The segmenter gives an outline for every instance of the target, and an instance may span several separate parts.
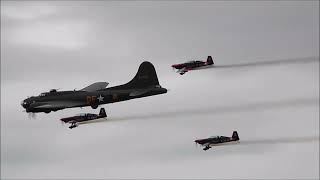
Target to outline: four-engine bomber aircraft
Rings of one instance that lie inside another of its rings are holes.
[[[133,79],[129,82],[125,84],[108,88],[105,87],[109,84],[105,82],[98,82],[91,85],[78,91],[58,91],[54,89],[49,92],[42,93],[38,96],[33,96],[26,99],[22,101],[21,105],[26,109],[26,112],[30,112],[34,113],[41,112],[49,113],[52,111],[56,111],[68,108],[91,106],[95,110],[99,105],[118,102],[138,98],[166,93],[167,89],[161,87],[159,84],[156,72],[154,66],[150,62],[144,61],[140,66],[137,73]]]
[[[193,70],[197,68],[205,66],[212,65],[214,64],[213,60],[211,56],[208,56],[207,61],[190,61],[185,63],[179,64],[173,64],[171,67],[179,70],[176,72],[181,74],[179,75],[182,75],[190,70]]]
[[[67,123],[71,124],[70,129],[77,127],[80,124],[88,123],[89,121],[91,122],[100,120],[105,119],[106,119],[107,116],[104,108],[101,108],[99,113],[98,115],[96,114],[86,113],[82,113],[78,115],[70,117],[59,119],[65,123]]]
[[[204,152],[205,151],[211,148],[211,146],[213,146],[230,142],[239,141],[239,137],[237,131],[233,131],[232,137],[220,136],[213,136],[209,138],[203,139],[198,139],[194,141],[194,142],[199,144],[206,147],[203,148]]]

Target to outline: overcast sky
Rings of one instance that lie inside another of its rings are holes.
[[[263,2],[183,1],[166,2],[146,1],[58,1],[39,2],[35,1],[1,1],[1,178],[170,178],[278,178],[319,178],[319,1],[267,1]],[[127,82],[135,75],[140,63],[146,60],[154,63],[161,86],[171,90],[166,94],[113,104],[105,105],[109,118],[106,122],[84,125],[71,130],[66,126],[61,126],[58,119],[81,112],[98,113],[90,108],[64,110],[48,114],[38,114],[36,119],[29,119],[19,103],[25,98],[55,88],[62,90],[79,89],[97,81],[107,81],[112,86]],[[193,140],[214,135],[231,135],[233,130],[238,130],[241,141],[239,145],[214,148],[206,152],[194,147]],[[192,60],[205,60],[208,55],[213,56],[216,67],[187,73],[181,76],[172,71],[171,64]]]

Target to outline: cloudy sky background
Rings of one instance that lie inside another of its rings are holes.
[[[65,2],[1,1],[1,178],[199,178],[319,178],[319,1],[297,2],[252,2],[207,2],[181,2],[130,1],[117,2],[109,1],[81,2],[73,1]],[[134,76],[140,63],[146,60],[152,62],[156,68],[160,84],[170,90],[167,94],[113,104],[105,105],[109,117],[108,121],[80,126],[73,130],[61,125],[58,119],[81,112],[98,113],[90,108],[64,110],[48,114],[37,114],[37,119],[29,119],[19,103],[28,96],[37,95],[52,88],[61,88],[60,90],[80,89],[96,81],[107,81],[112,86],[127,82]],[[237,129],[242,143],[232,146],[221,146],[206,152],[194,146],[193,139],[216,135],[230,135]],[[182,76],[173,72],[169,65],[183,61],[204,59],[211,54],[217,67],[190,72]]]

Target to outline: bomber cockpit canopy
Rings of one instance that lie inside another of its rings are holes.
[[[51,93],[56,93],[57,91],[57,89],[52,89],[48,92],[44,92],[39,95],[41,97],[43,97],[49,95]]]
[[[52,93],[57,92],[57,89],[52,89],[48,92]]]
[[[48,93],[44,92],[46,93],[42,93],[38,96],[42,97],[46,96]]]

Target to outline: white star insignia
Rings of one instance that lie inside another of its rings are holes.
[[[104,97],[100,95],[97,99],[99,100],[99,102],[105,101],[104,100],[103,101]]]

